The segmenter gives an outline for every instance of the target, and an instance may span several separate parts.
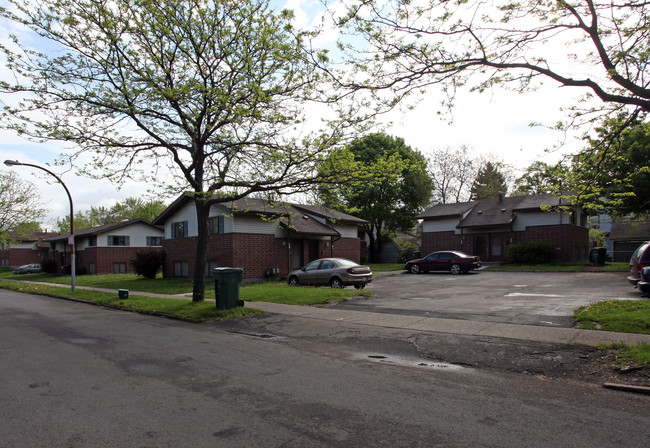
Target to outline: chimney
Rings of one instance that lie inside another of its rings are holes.
[[[498,198],[500,204],[503,200],[503,194],[502,192],[498,192]]]

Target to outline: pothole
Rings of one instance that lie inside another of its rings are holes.
[[[239,334],[252,337],[264,339],[270,339],[283,338],[283,337],[271,334],[261,333],[253,333],[234,330],[228,330],[229,333]]]
[[[460,371],[467,371],[472,370],[465,367],[455,364],[438,361],[434,361],[408,358],[399,356],[362,353],[357,353],[352,356],[357,360],[368,360],[372,362],[386,364],[437,370]]]

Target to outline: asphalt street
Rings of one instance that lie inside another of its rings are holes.
[[[249,332],[236,322],[195,324],[101,308],[85,304],[0,290],[0,447],[356,447],[361,446],[422,447],[546,447],[569,446],[582,447],[646,447],[650,417],[649,397],[612,391],[592,384],[542,376],[489,371],[441,363],[423,357],[411,330],[407,339],[389,329],[373,328],[348,322],[319,321],[286,315],[260,317],[293,326],[293,336]],[[373,343],[362,342],[369,332]]]
[[[417,275],[402,273],[378,277],[368,288],[377,296],[340,305],[341,309],[354,309],[394,314],[411,315],[480,321],[570,328],[574,326],[573,313],[576,308],[600,301],[614,299],[621,300],[642,298],[640,294],[625,279],[626,273],[578,272],[535,272],[475,271],[465,275],[453,275],[446,272],[421,274]]]

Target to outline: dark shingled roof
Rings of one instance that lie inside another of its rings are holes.
[[[273,203],[263,199],[243,198],[233,201],[222,203],[222,205],[230,209],[233,213],[274,215],[279,219],[280,225],[294,232],[307,235],[340,236],[340,233],[306,214],[310,214],[330,221],[354,224],[364,224],[368,221],[326,207],[320,206],[285,203],[281,202]],[[182,195],[153,222],[157,224],[162,222],[177,209],[192,199],[188,195]]]
[[[650,221],[632,221],[626,220],[624,221],[619,221],[612,223],[608,238],[612,241],[646,241],[650,240]]]
[[[162,230],[160,226],[155,225],[144,219],[137,219],[133,220],[130,220],[107,224],[90,228],[82,229],[74,231],[75,237],[94,235],[121,228],[137,223],[142,223],[155,228]],[[51,242],[65,240],[69,237],[70,233],[62,233],[53,237],[47,238],[43,241]]]
[[[46,238],[51,237],[55,237],[61,235],[60,233],[42,232],[9,232],[9,238],[13,241],[24,243],[35,242],[38,248],[50,248],[49,243],[46,242]]]
[[[545,206],[570,205],[567,200],[562,200],[551,194],[539,194],[541,195],[520,196],[489,199],[453,204],[438,204],[426,210],[415,218],[429,220],[453,217],[460,217],[467,213],[466,217],[457,225],[458,228],[481,227],[491,227],[506,226],[512,223],[516,218],[516,212],[526,210],[538,210]]]
[[[433,206],[416,216],[416,219],[439,218],[454,217],[461,216],[473,207],[477,202],[473,200],[472,202],[468,202],[449,204],[438,204]]]

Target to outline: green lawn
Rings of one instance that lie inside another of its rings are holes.
[[[341,289],[305,287],[289,287],[285,282],[245,282],[240,285],[240,299],[248,302],[261,301],[300,305],[305,305],[341,301],[351,297],[373,295],[368,290],[357,290],[351,287]],[[163,279],[159,276],[156,280],[139,277],[134,274],[108,274],[106,275],[85,275],[76,277],[76,285],[117,290],[126,289],[130,291],[145,292],[169,295],[191,295],[193,284],[191,279]],[[53,276],[45,274],[33,274],[15,275],[11,272],[5,271],[0,273],[0,279],[17,280],[24,282],[39,282],[67,286],[58,288],[59,293],[65,295],[69,291],[71,278],[67,276]],[[206,281],[205,297],[212,300],[215,296],[214,285],[213,281]],[[1,288],[16,282],[0,282]]]
[[[594,270],[602,272],[629,272],[629,263],[617,262],[609,262],[602,266],[595,266],[590,263],[553,263],[532,265],[510,264],[506,264],[495,266],[486,267],[485,270],[508,270],[543,271],[559,271],[576,272],[590,270]]]
[[[378,272],[382,272],[397,271],[404,270],[404,263],[380,263],[382,264],[376,263],[378,264],[368,264],[368,265],[373,273]]]
[[[192,322],[201,322],[235,318],[253,314],[258,314],[262,311],[253,308],[239,307],[229,310],[218,310],[213,301],[194,303],[190,300],[158,298],[130,295],[128,299],[119,299],[117,293],[112,293],[80,289],[71,292],[70,286],[53,286],[34,283],[6,281],[0,280],[0,288],[12,290],[25,293],[67,298],[86,301],[110,307],[138,312],[144,314],[152,314],[172,317]]]
[[[646,334],[650,334],[650,301],[644,300],[610,300],[596,303],[579,308],[575,311],[574,316],[580,324],[580,327],[586,329],[596,329],[608,331]]]
[[[75,277],[76,285],[81,286],[87,286],[112,289],[123,289],[173,295],[191,292],[193,283],[191,279],[163,279],[161,275],[154,279],[149,279],[138,276],[134,274],[108,274],[104,275],[79,275]],[[71,281],[71,276],[50,275],[45,273],[16,275],[10,271],[0,272],[0,278],[28,281],[52,283],[64,285],[70,285]]]
[[[587,329],[631,333],[650,334],[650,301],[640,300],[629,301],[625,300],[610,300],[596,303],[579,308],[574,312],[574,316],[580,324],[580,328]],[[616,351],[618,361],[623,364],[633,363],[644,366],[650,366],[650,344],[643,343],[631,346],[622,344],[604,345],[600,347]]]

